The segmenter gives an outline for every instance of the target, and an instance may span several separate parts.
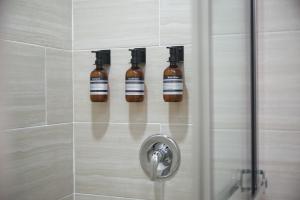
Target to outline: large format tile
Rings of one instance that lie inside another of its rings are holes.
[[[259,96],[260,100],[261,128],[271,130],[300,130],[300,83],[300,59],[299,55],[300,49],[300,32],[289,32],[283,33],[269,33],[261,34],[260,37],[259,66],[260,66],[258,74],[259,74],[260,94]]]
[[[258,1],[258,11],[259,17],[258,19],[259,31],[264,32],[287,31],[300,30],[300,11],[299,13],[300,7],[300,1],[298,0],[286,0],[282,1],[278,0],[266,0],[262,1]]]
[[[55,126],[35,128],[21,129],[13,131],[8,131],[2,134],[7,145],[7,148],[0,154],[4,154],[7,160],[7,164],[3,171],[1,180],[6,180],[5,184],[2,188],[7,194],[6,199],[38,200],[42,199],[47,200],[57,200],[73,193],[73,172],[72,149],[72,124]]]
[[[234,162],[238,164],[238,168],[236,169],[241,169],[241,166],[246,163],[247,164],[249,160],[250,162],[251,156],[251,147],[250,145],[251,141],[251,137],[250,130],[245,130],[241,129],[241,130],[234,129],[230,130],[231,129],[225,130],[227,129],[220,130],[222,129],[215,129],[217,130],[213,130],[213,145],[214,149],[213,154],[213,159],[217,162],[232,163]]]
[[[144,198],[153,199],[154,190],[153,183],[147,179],[142,170],[139,163],[139,149],[142,142],[147,136],[158,133],[160,128],[159,125],[135,124],[103,124],[75,123],[74,129],[75,139],[75,148],[76,186],[75,193],[83,193],[104,195],[111,196],[118,196],[136,198]]]
[[[191,48],[186,46],[186,60],[183,68],[185,75],[185,85],[184,98],[183,102],[177,103],[164,103],[162,93],[162,85],[163,71],[169,64],[166,62],[169,56],[168,51],[165,47],[153,47],[147,49],[147,63],[145,67],[145,76],[146,90],[145,101],[141,103],[127,103],[124,94],[125,73],[129,68],[130,52],[125,49],[112,50],[112,63],[109,72],[110,96],[108,102],[104,103],[91,103],[89,97],[89,74],[94,68],[94,56],[89,52],[74,52],[74,83],[75,111],[74,113],[76,122],[106,122],[139,123],[175,123],[186,124],[190,123],[191,117],[191,108],[190,104],[191,100],[190,96],[191,86],[192,67],[191,62]]]
[[[192,138],[190,126],[170,126],[166,125],[162,127],[162,133],[172,136],[178,143],[181,149],[182,157],[182,163],[179,171],[175,177],[165,184],[155,184],[148,179],[144,174],[140,166],[139,159],[139,152],[140,146],[146,137],[159,133],[159,125],[135,124],[103,124],[75,123],[75,144],[76,148],[75,152],[76,174],[76,193],[82,193],[111,196],[144,199],[149,199],[153,200],[157,195],[162,196],[167,200],[176,199],[190,199],[192,184],[191,164],[192,160],[191,155],[191,146]]]
[[[72,89],[73,91],[72,80],[72,56],[71,52],[61,51],[57,50],[47,49],[46,52],[46,68],[47,90],[47,123],[50,124],[72,122],[73,120],[73,94]]]
[[[251,148],[250,144],[251,140],[250,136],[250,130],[213,130],[212,144],[213,146],[213,171],[214,195],[216,199],[221,199],[230,193],[230,191],[240,178],[240,173],[242,169],[247,169],[251,168]]]
[[[212,0],[212,30],[214,35],[223,34],[242,34],[249,33],[250,29],[250,2],[246,0]]]
[[[261,166],[266,172],[268,180],[269,186],[267,192],[268,199],[272,199],[279,200],[283,199],[290,200],[295,200],[299,199],[300,193],[299,194],[300,174],[300,131],[280,131],[265,130],[261,131],[262,136],[261,143]]]
[[[250,124],[250,77],[249,40],[247,36],[243,35],[228,36],[217,36],[213,37],[213,67],[212,71],[213,89],[213,118],[214,128],[219,129],[245,129],[249,128]]]
[[[292,172],[296,172],[300,173],[300,131],[291,131],[269,130],[261,130],[262,138],[261,145],[263,160],[261,161],[264,167],[272,171],[279,171],[284,174],[286,171]]]
[[[145,46],[158,45],[159,26],[158,23],[158,1],[148,0],[129,0],[125,1],[121,0],[112,0],[108,1],[102,0],[74,0],[74,49],[82,49],[105,48],[117,47],[140,46]]]
[[[44,50],[43,48],[7,42],[3,42],[4,55],[3,66],[4,73],[3,82],[4,87],[3,91],[4,105],[2,112],[7,119],[5,128],[16,128],[40,125],[45,124],[45,87]]]
[[[191,44],[192,36],[192,0],[161,0],[160,3],[160,42],[162,45],[179,44]]]
[[[72,0],[33,0],[29,3],[25,0],[2,0],[0,10],[4,21],[0,25],[0,38],[8,40],[18,41],[35,44],[66,49],[71,49],[72,45],[71,35],[72,31]]]
[[[279,173],[276,171],[269,171],[267,172],[268,182],[268,187],[266,191],[266,200],[298,200],[300,195],[299,187],[300,183],[300,173],[291,172],[287,171],[283,173]]]

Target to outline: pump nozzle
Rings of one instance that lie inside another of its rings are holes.
[[[146,48],[135,48],[133,49],[129,49],[130,52],[131,50],[131,57],[132,55],[131,62],[133,64],[139,64],[146,63]]]
[[[93,51],[91,52],[96,54],[95,66],[96,65],[101,66],[106,65],[110,65],[111,63],[110,50],[100,50],[98,51]]]
[[[170,50],[170,54],[169,61],[170,63],[174,63],[183,62],[184,60],[184,47],[182,46],[173,46],[171,47],[166,47]]]

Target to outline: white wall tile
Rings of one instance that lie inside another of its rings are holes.
[[[242,34],[249,33],[250,29],[250,2],[246,0],[213,0],[212,3],[212,30],[214,35],[225,34]]]
[[[300,131],[291,131],[269,130],[261,130],[262,138],[262,144],[261,142],[262,153],[261,164],[263,169],[266,170],[268,181],[269,188],[267,190],[267,195],[268,199],[274,199],[278,200],[281,199],[294,200],[299,199],[300,193],[299,194],[300,174]]]
[[[273,172],[274,171],[268,171],[267,173],[269,186],[266,192],[266,200],[283,200],[281,199],[288,200],[298,200],[300,195],[299,189],[300,181],[300,173],[290,172],[286,171],[282,173],[278,173],[277,171]]]
[[[300,19],[299,21],[300,15],[300,1],[298,0],[283,0],[285,1],[277,0],[266,0],[262,1],[258,1],[258,9],[259,19],[258,23],[259,27],[259,31],[263,32],[267,32],[286,31],[300,30]]]
[[[112,0],[108,1],[102,0],[74,0],[74,49],[83,49],[106,48],[118,47],[139,46],[147,46],[158,45],[158,38],[159,34],[158,25],[158,20],[159,12],[158,1],[148,0],[129,0],[125,1],[121,0]]]
[[[146,199],[154,200],[158,196],[162,196],[167,200],[171,200],[190,199],[192,194],[192,175],[191,164],[192,160],[191,149],[192,137],[191,126],[181,125],[173,126],[166,125],[162,126],[162,133],[169,135],[176,140],[181,150],[182,156],[182,162],[179,171],[172,180],[164,184],[155,184],[145,176],[140,166],[139,159],[139,152],[140,146],[146,137],[159,133],[160,125],[138,124],[103,124],[75,123],[76,169],[76,193],[82,193],[129,198]]]
[[[42,199],[47,200],[60,199],[72,193],[73,193],[73,176],[72,172],[73,168],[72,155],[72,124],[65,125],[46,127],[22,129],[13,131],[8,131],[2,134],[3,135],[8,147],[2,152],[6,157],[8,162],[7,162],[2,174],[1,180],[6,180],[5,184],[2,188],[7,194],[6,199],[38,200]]]
[[[213,138],[212,136],[213,144],[213,159],[214,163],[213,166],[214,174],[213,178],[214,188],[214,195],[216,199],[222,199],[229,194],[232,188],[240,178],[240,174],[242,169],[249,169],[251,166],[251,145],[250,130],[243,129],[239,130],[221,130],[213,130]]]
[[[192,36],[192,0],[160,0],[160,41],[161,45],[180,44],[191,44]]]
[[[75,123],[74,129],[75,133],[75,147],[76,183],[76,193],[96,194],[110,196],[117,196],[131,198],[137,198],[141,199],[145,198],[149,199],[153,199],[154,195],[154,190],[153,183],[146,178],[140,166],[139,159],[139,149],[142,142],[147,136],[158,133],[160,128],[159,125],[135,124],[105,124]]]
[[[250,125],[250,77],[249,40],[246,35],[237,35],[233,36],[217,36],[213,37],[213,68],[212,72],[213,86],[213,118],[214,128],[219,129],[247,129]]]
[[[4,0],[1,4],[0,10],[2,14],[3,20],[0,26],[0,38],[10,40],[35,44],[66,49],[72,49],[72,43],[71,37],[72,29],[72,0],[33,0],[29,2],[25,0]]]
[[[300,130],[300,92],[300,60],[299,56],[300,48],[300,32],[283,32],[281,33],[265,33],[260,35],[259,68],[260,100],[261,128],[271,130]]]
[[[136,199],[128,198],[116,197],[108,196],[98,195],[82,194],[76,194],[75,196],[75,200],[138,200]]]
[[[2,112],[7,120],[5,123],[6,127],[4,128],[18,128],[41,125],[45,124],[45,75],[44,63],[45,61],[43,48],[8,42],[3,42],[3,50],[4,58],[2,66],[5,72],[3,83],[4,83],[4,107]]]
[[[72,89],[73,91],[72,83],[73,85],[72,78],[72,53],[64,51],[50,49],[46,49],[46,68],[47,90],[47,123],[50,124],[72,122],[73,120],[73,94]]]
[[[300,25],[299,15],[300,3],[298,0],[289,0],[283,1],[271,0],[259,1],[259,29],[260,33],[259,38],[259,97],[260,119],[260,156],[262,167],[266,172],[268,178],[269,186],[267,190],[266,199],[275,200],[296,200],[300,198],[299,189],[300,180],[299,147],[300,143],[299,124],[300,117],[299,113],[300,109],[299,101],[300,99],[299,92],[300,86],[299,67],[300,61],[299,57],[300,45],[299,46],[300,35],[299,31]]]

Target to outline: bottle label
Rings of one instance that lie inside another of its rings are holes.
[[[126,86],[125,91],[126,89],[126,95],[144,95],[144,79],[142,78],[138,78],[132,77],[134,78],[126,78]]]
[[[163,83],[163,94],[166,95],[183,95],[183,81],[182,76],[164,76]]]
[[[90,94],[93,95],[107,95],[108,93],[108,80],[103,79],[99,78],[91,78],[90,81]]]

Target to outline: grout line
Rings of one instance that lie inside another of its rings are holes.
[[[190,126],[193,124],[191,123],[161,123],[161,126]]]
[[[69,123],[64,123],[52,124],[36,126],[32,126],[20,128],[8,129],[2,131],[6,132],[15,131],[29,129],[39,128],[48,127],[56,126],[65,125],[69,125],[74,123],[72,122],[67,122]]]
[[[44,78],[45,78],[44,82],[45,86],[44,84],[45,102],[45,123],[47,126],[48,122],[48,104],[47,106],[48,102],[48,98],[47,100],[48,96],[47,79],[47,50],[45,47],[44,52]]]
[[[1,41],[15,43],[15,44],[19,44],[31,46],[35,47],[46,48],[54,50],[64,51],[68,52],[72,51],[70,48],[70,50],[59,48],[52,47],[48,46],[44,46],[36,44],[29,43],[25,42],[10,40],[4,39],[5,40],[1,39]]]
[[[72,58],[71,66],[72,74],[72,88],[73,112],[72,128],[73,136],[73,173],[73,194],[74,192],[73,200],[75,200],[76,180],[76,175],[75,154],[75,129],[74,125],[75,117],[75,81],[74,60],[74,55],[73,51],[74,47],[74,0],[72,0],[72,12],[71,10],[72,18],[72,33],[71,37],[72,37],[71,43],[72,41],[71,47],[72,45],[72,50],[71,54]]]
[[[300,30],[282,30],[280,31],[257,31],[258,35],[275,34],[280,34],[295,33],[299,33],[300,31]],[[246,32],[232,33],[213,33],[212,32],[211,37],[222,36],[233,36],[246,35],[250,35],[250,32],[244,31]]]
[[[121,123],[115,122],[74,122],[74,124],[100,124],[98,125],[104,124],[119,125],[130,125],[128,124],[135,125],[146,125],[144,124],[149,125],[160,125],[160,123],[145,123],[147,122],[143,123],[125,123],[119,122]]]
[[[158,0],[158,43],[160,47],[161,44],[161,0]]]
[[[57,200],[64,200],[64,199],[69,197],[75,194],[72,194],[74,193],[67,195]]]
[[[75,194],[76,184],[76,178],[75,173],[76,175],[75,157],[75,129],[74,125],[75,117],[75,79],[74,66],[73,55],[73,51],[72,53],[72,95],[73,99],[72,97],[73,105],[73,118],[72,122],[73,128],[73,191]]]
[[[76,169],[75,162],[76,164],[75,159],[75,130],[74,123],[72,123],[73,139],[72,137],[73,141],[73,150],[72,148],[73,152],[73,193],[75,193],[76,187]],[[74,197],[75,199],[75,194]]]
[[[100,195],[93,194],[83,193],[74,193],[74,197],[76,195],[88,196],[93,197],[105,197],[116,198],[120,199],[135,200],[144,200],[142,199],[131,198],[119,196],[114,196]]]
[[[72,52],[74,48],[74,0],[70,0],[72,1],[72,6],[71,4],[72,9],[71,14],[72,14],[72,18],[71,25],[72,26],[71,29],[71,38],[72,36],[71,41],[72,45],[71,43]]]

